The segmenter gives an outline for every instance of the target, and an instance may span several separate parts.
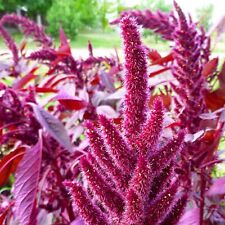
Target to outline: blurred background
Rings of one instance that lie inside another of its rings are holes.
[[[95,49],[108,49],[121,48],[120,37],[118,34],[118,26],[113,26],[109,25],[109,21],[117,18],[122,11],[130,9],[150,9],[154,11],[159,10],[167,12],[171,10],[173,6],[173,0],[46,0],[0,0],[0,14],[1,16],[7,13],[16,13],[20,15],[26,16],[35,21],[40,25],[43,25],[48,33],[49,33],[54,37],[56,45],[58,44],[58,30],[61,25],[70,39],[72,47],[81,49],[86,48],[88,40],[90,39]],[[190,13],[194,19],[204,26],[207,31],[211,32],[224,17],[223,0],[177,0],[185,13]],[[168,51],[169,45],[166,41],[162,41],[159,37],[152,32],[143,30],[143,41],[152,48],[156,48],[160,51]],[[225,52],[225,38],[221,36],[219,44],[216,45],[214,51],[218,54]],[[20,33],[17,27],[7,26],[7,28],[13,35],[16,40],[20,42],[21,38]],[[0,40],[0,47],[4,49],[4,44],[2,40]]]

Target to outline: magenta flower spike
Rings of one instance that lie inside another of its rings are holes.
[[[82,186],[76,183],[74,183],[67,181],[68,182],[64,182],[64,184],[71,194],[71,196],[77,208],[79,208],[79,212],[80,214],[84,219],[87,225],[94,225],[92,224],[99,225],[110,225],[104,215],[92,201],[85,191],[84,190]]]
[[[164,216],[168,214],[168,211],[170,214],[170,210],[168,210],[171,205],[173,205],[174,200],[176,193],[178,190],[178,183],[176,180],[172,185],[159,195],[150,205],[148,209],[147,216],[147,223],[150,225],[159,224],[164,218]]]
[[[144,123],[146,119],[146,111],[147,89],[147,64],[144,49],[141,43],[140,36],[136,22],[132,17],[127,16],[121,19],[121,32],[123,39],[125,58],[125,83],[126,93],[124,103],[124,132],[127,139],[130,139],[135,136],[141,131],[141,127]]]
[[[151,111],[150,117],[147,121],[145,125],[144,125],[140,134],[138,137],[137,141],[136,146],[140,152],[140,154],[148,155],[155,151],[155,149],[154,149],[157,144],[159,138],[161,134],[162,130],[163,119],[164,115],[162,102],[160,99],[156,99],[153,105],[153,107]]]
[[[108,147],[108,150],[115,163],[121,170],[126,172],[128,173],[132,171],[133,166],[135,162],[135,160],[131,153],[131,151],[121,135],[117,129],[106,117],[101,115],[100,117],[99,115],[99,121],[102,127],[102,128],[104,135],[104,139]]]
[[[161,135],[163,130],[164,108],[160,99],[156,99],[153,104],[153,107],[149,110],[146,103],[147,95],[147,86],[145,52],[142,47],[135,20],[129,17],[125,17],[121,21],[122,36],[124,40],[125,62],[125,87],[127,92],[125,98],[123,115],[124,121],[119,129],[113,122],[104,116],[100,115],[96,127],[92,122],[87,122],[87,135],[89,142],[88,154],[80,160],[80,167],[88,186],[86,192],[92,196],[92,201],[95,200],[100,210],[108,220],[110,225],[150,225],[162,223],[166,220],[177,220],[181,216],[183,211],[181,209],[177,214],[173,211],[182,204],[179,203],[181,189],[179,182],[179,178],[174,172],[175,162],[176,156],[180,154],[183,144],[184,132],[181,132],[171,140],[167,140],[167,143],[161,142]],[[78,205],[75,198],[74,202],[80,213],[83,209],[84,205]],[[87,225],[89,223],[88,218],[79,213]],[[93,208],[89,213],[95,215],[96,213]],[[186,199],[182,207],[185,208]],[[72,196],[76,195],[69,191]]]
[[[90,145],[92,149],[92,154],[101,168],[103,168],[114,183],[118,189],[119,188],[123,192],[127,186],[127,182],[122,171],[116,166],[113,160],[107,151],[102,138],[98,133],[94,126],[91,122],[87,122],[86,125],[88,129],[86,133],[86,134],[89,139]]]
[[[21,26],[23,30],[25,35],[30,36],[28,35],[33,35],[36,40],[42,43],[42,44],[46,46],[50,46],[52,45],[52,41],[50,37],[46,35],[43,28],[39,26],[34,22],[30,20],[25,17],[19,16],[15,14],[7,14],[3,16],[0,21],[1,26],[3,26],[3,24],[8,23],[19,25]]]
[[[80,160],[80,165],[84,175],[89,185],[96,197],[107,209],[110,212],[115,213],[118,217],[121,212],[122,212],[123,206],[123,201],[121,196],[109,185],[105,182],[103,178],[93,167],[88,160],[85,157]]]
[[[179,221],[180,217],[180,216],[183,212],[186,206],[187,199],[188,197],[187,193],[182,193],[181,196],[175,203],[172,207],[172,209],[169,214],[168,213],[164,220],[162,224],[161,225],[175,224]]]
[[[184,140],[184,133],[182,130],[178,135],[177,137],[172,140],[167,144],[155,153],[152,154],[152,156],[150,156],[150,162],[154,172],[156,173],[160,173],[166,166],[170,164],[170,163],[173,159],[177,153],[179,153],[182,149],[182,144]]]
[[[174,0],[174,6],[177,12],[178,16],[178,25],[174,33],[174,40],[175,44],[173,48],[173,52],[174,62],[172,69],[172,73],[179,83],[179,87],[172,86],[174,90],[177,94],[182,102],[184,109],[181,113],[177,104],[177,109],[183,127],[187,127],[189,132],[197,132],[199,124],[199,115],[205,111],[205,103],[203,97],[203,91],[205,87],[204,80],[202,76],[202,63],[207,56],[202,53],[206,50],[200,40],[201,34],[197,31],[196,26],[192,21],[187,21],[185,16],[178,4]]]
[[[132,10],[124,11],[119,15],[121,16],[110,23],[112,24],[116,24],[120,22],[122,18],[126,16],[130,16],[136,18],[138,24],[142,26],[143,28],[152,30],[156,33],[160,35],[163,39],[168,40],[173,40],[173,33],[177,25],[177,21],[172,12],[167,13],[159,11],[155,12],[152,11],[148,9],[143,11],[139,10]]]
[[[5,29],[5,28],[0,25],[0,34],[4,40],[6,44],[12,53],[13,59],[15,63],[17,63],[19,58],[18,55],[18,50],[16,44],[13,39],[12,39],[10,35]]]

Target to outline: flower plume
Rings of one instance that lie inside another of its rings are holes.
[[[191,21],[187,21],[185,16],[181,9],[175,1],[174,5],[178,15],[178,25],[174,33],[174,40],[175,44],[173,48],[174,66],[173,64],[172,72],[174,76],[178,81],[180,87],[175,87],[174,90],[179,96],[182,100],[185,108],[183,112],[180,112],[180,117],[183,126],[187,127],[190,132],[196,132],[199,124],[199,115],[204,112],[205,108],[205,104],[203,99],[204,81],[201,75],[202,73],[202,60],[203,62],[202,53],[202,48],[201,43],[199,39],[199,34],[196,29],[196,25]],[[177,102],[177,109],[179,106],[179,99]]]
[[[134,136],[140,131],[141,127],[145,121],[146,117],[146,113],[145,111],[146,107],[147,91],[147,66],[145,54],[140,38],[140,36],[136,22],[133,18],[128,16],[121,19],[121,27],[124,46],[125,60],[125,83],[126,93],[124,103],[124,131],[127,138],[131,135]]]
[[[183,146],[184,133],[182,130],[174,139],[161,142],[161,135],[163,128],[164,109],[160,99],[156,99],[150,111],[148,109],[146,104],[147,96],[147,86],[145,53],[143,49],[135,20],[129,17],[124,17],[121,22],[122,36],[124,41],[125,63],[125,87],[127,92],[125,97],[122,128],[117,127],[113,122],[104,116],[100,115],[96,124],[89,122],[85,123],[88,129],[86,133],[89,141],[89,150],[87,156],[83,156],[80,162],[80,166],[83,177],[83,182],[87,183],[88,189],[85,191],[83,187],[78,183],[68,182],[66,184],[74,202],[81,216],[87,225],[101,224],[103,220],[105,224],[116,225],[140,225],[165,224],[165,221],[177,221],[181,215],[186,204],[187,199],[179,197],[185,192],[180,186],[179,181],[179,177],[174,173],[175,157],[180,154]],[[84,199],[83,205],[80,199]],[[85,210],[87,205],[89,210]],[[97,202],[95,206],[93,202]]]

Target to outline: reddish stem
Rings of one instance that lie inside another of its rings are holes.
[[[206,181],[202,170],[200,176],[201,177],[200,190],[200,212],[199,221],[199,225],[204,225],[204,213],[205,197]]]

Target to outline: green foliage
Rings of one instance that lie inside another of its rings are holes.
[[[16,10],[17,7],[21,5],[21,0],[0,0],[0,11],[12,12]]]
[[[82,25],[87,26],[93,27],[96,26],[98,19],[98,4],[97,0],[74,0],[74,13],[78,13],[79,15],[79,19]]]
[[[52,3],[52,0],[47,0],[49,1],[43,0],[4,0],[0,0],[0,11],[9,12],[14,12],[20,7],[26,7],[28,11],[28,15],[33,18],[38,14],[42,15],[44,18],[46,14]]]
[[[48,31],[54,36],[57,36],[60,26],[62,26],[66,33],[71,37],[76,36],[80,27],[79,13],[75,12],[75,7],[74,0],[66,0],[68,1],[60,0],[54,0],[52,5],[47,14],[48,27]]]
[[[53,1],[52,5],[47,14],[47,18],[48,24],[49,25],[48,30],[52,35],[57,36],[58,32],[60,26],[62,26],[69,37],[73,37],[77,35],[78,31],[82,28],[89,27],[95,27],[97,26],[98,18],[98,5],[96,0],[66,0],[68,1],[62,0],[53,0]]]
[[[213,11],[214,9],[213,4],[209,4],[207,5],[200,7],[202,8],[197,9],[197,17],[201,25],[208,31],[212,24],[212,17]]]

